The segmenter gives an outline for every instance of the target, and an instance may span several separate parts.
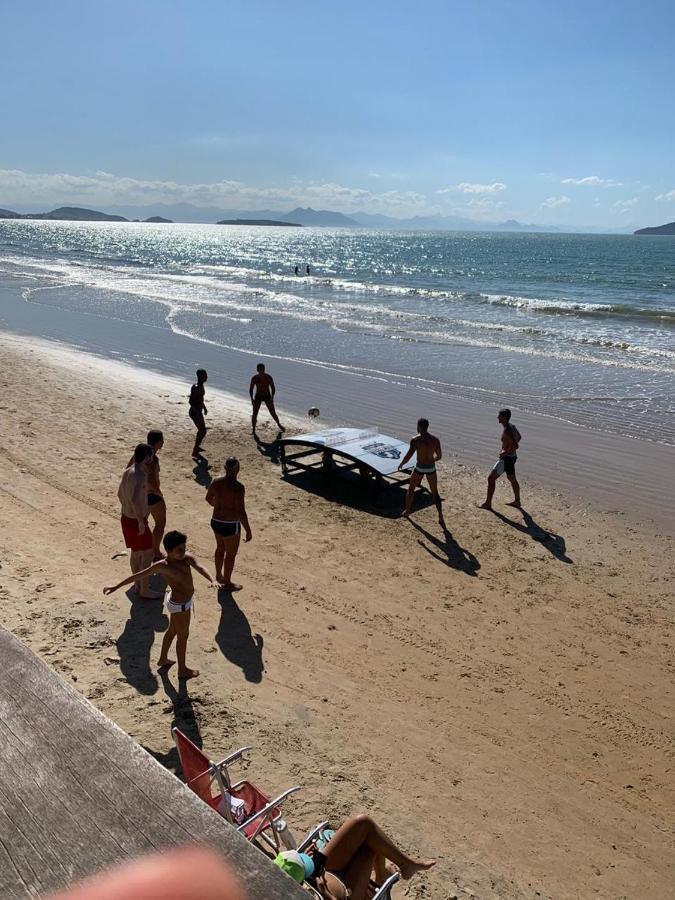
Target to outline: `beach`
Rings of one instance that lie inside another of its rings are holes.
[[[450,537],[440,532],[432,506],[424,506],[406,523],[345,486],[326,498],[311,479],[281,479],[271,424],[260,427],[261,445],[249,435],[249,404],[241,397],[256,357],[209,346],[156,327],[109,319],[84,333],[85,313],[43,308],[37,326],[9,287],[3,297],[1,351],[3,435],[0,451],[0,501],[3,520],[0,624],[10,629],[166,766],[177,768],[170,730],[176,724],[217,759],[245,744],[255,747],[248,775],[271,792],[300,783],[305,789],[288,808],[287,820],[298,833],[326,818],[337,824],[352,812],[369,811],[405,849],[440,860],[433,871],[398,888],[398,897],[553,898],[670,898],[673,881],[673,624],[672,447],[524,414],[515,420],[525,435],[520,476],[527,517],[506,506],[507,485],[498,485],[494,515],[477,510],[499,437],[495,408],[434,394],[434,409],[447,450],[439,475]],[[214,568],[204,474],[188,457],[194,434],[187,413],[188,380],[199,363],[213,373],[206,391],[210,428],[204,447],[215,476],[228,455],[239,456],[254,539],[241,547],[235,574],[244,590],[225,600],[200,580],[187,657],[202,675],[179,689],[175,674],[160,678],[154,668],[166,619],[160,602],[132,603],[123,592],[104,598],[101,588],[128,575],[128,564],[120,532],[116,485],[131,450],[151,426],[163,429],[162,484],[168,507],[168,527],[187,531],[190,549],[208,569]],[[329,377],[318,367],[269,360],[280,389],[279,406],[290,432],[308,430],[300,411],[329,397],[330,420],[374,425],[402,437],[411,432],[421,393],[351,373]]]

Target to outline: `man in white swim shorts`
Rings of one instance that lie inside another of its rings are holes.
[[[160,670],[170,668],[175,662],[167,657],[174,638],[176,639],[176,654],[178,661],[178,679],[188,679],[198,676],[200,671],[186,667],[186,650],[193,602],[194,588],[192,573],[193,568],[214,586],[214,581],[209,573],[198,563],[194,557],[186,554],[186,535],[176,531],[169,531],[162,540],[167,557],[148,567],[141,575],[148,577],[153,574],[158,574],[163,577],[170,589],[166,597],[166,605],[170,618],[169,627],[163,639],[158,666]],[[108,595],[134,580],[134,575],[115,586],[105,587],[103,593]]]

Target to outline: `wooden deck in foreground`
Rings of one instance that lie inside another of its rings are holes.
[[[170,845],[190,843],[208,844],[230,863],[246,886],[249,900],[294,900],[308,896],[129,737],[7,631],[0,629],[0,896],[4,899],[31,897],[57,890],[101,869]]]

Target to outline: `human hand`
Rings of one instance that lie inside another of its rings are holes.
[[[82,885],[66,892],[51,896],[50,900],[167,900],[169,896],[173,900],[246,900],[246,895],[232,872],[213,852],[195,848],[182,848],[172,850],[135,861],[128,865],[105,872],[85,881]]]
[[[103,588],[103,594],[106,595],[112,594],[116,589],[116,587],[114,586],[107,586]]]
[[[203,410],[203,414],[206,415],[208,414],[208,411],[206,407],[204,405]]]
[[[246,530],[245,538],[245,542],[249,542],[253,539],[252,533],[250,529]]]

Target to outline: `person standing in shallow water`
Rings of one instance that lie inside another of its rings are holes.
[[[479,508],[491,510],[497,479],[504,473],[513,488],[514,500],[506,504],[521,509],[520,486],[515,475],[515,466],[517,459],[517,451],[522,438],[521,434],[511,422],[511,410],[506,408],[499,411],[498,416],[498,421],[502,427],[501,448],[498,460],[488,476],[487,495],[485,502]]]
[[[207,371],[203,369],[198,369],[196,373],[197,379],[196,383],[192,386],[189,399],[189,415],[197,429],[194,447],[192,453],[192,457],[198,457],[203,449],[201,445],[206,435],[207,429],[204,416],[208,413],[205,403],[205,390],[204,386],[208,379]]]
[[[224,476],[213,479],[206,493],[206,502],[213,507],[211,525],[216,541],[215,560],[216,580],[220,586],[229,591],[238,591],[242,586],[232,582],[233,569],[240,542],[241,525],[244,526],[246,543],[252,540],[252,534],[245,507],[245,488],[238,480],[239,462],[236,458],[231,457],[226,460]]]

